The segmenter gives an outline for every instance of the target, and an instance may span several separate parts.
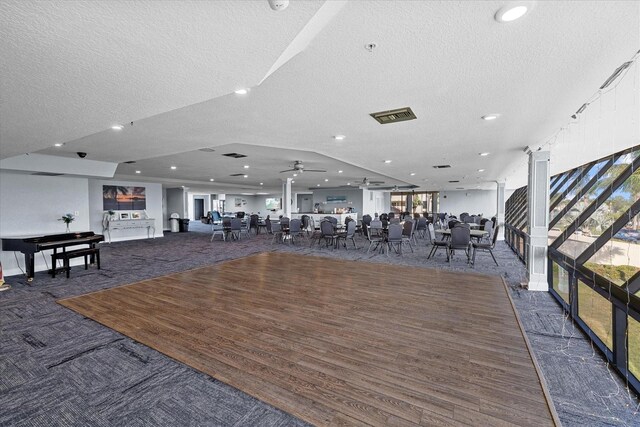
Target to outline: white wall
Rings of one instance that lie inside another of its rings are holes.
[[[155,237],[163,237],[163,213],[162,198],[163,192],[161,184],[142,182],[90,179],[88,187],[90,218],[90,224],[91,230],[97,233],[102,233],[102,221],[104,212],[103,205],[103,185],[128,186],[145,187],[146,203],[146,211],[149,218],[155,219]],[[115,241],[147,238],[147,228],[140,228],[138,229],[130,229],[116,230],[111,233],[111,240]]]
[[[65,214],[78,212],[76,219],[70,226],[71,231],[91,231],[88,194],[88,178],[83,178],[38,176],[0,171],[0,237],[54,234],[64,233],[66,229],[65,223],[56,220]],[[1,252],[1,259],[4,275],[8,276],[19,274],[25,269],[24,257],[20,252],[16,253],[18,261],[12,252]],[[37,271],[46,270],[51,260],[51,251],[44,251],[36,255],[35,267]],[[72,260],[72,266],[84,262],[80,259]]]
[[[367,214],[371,215],[373,217],[375,213],[390,212],[390,192],[367,190],[363,190],[362,200],[362,215]]]
[[[490,218],[496,214],[497,200],[497,190],[458,190],[454,191],[440,191],[440,211],[449,213],[458,217],[461,213],[466,212],[470,214],[483,214],[484,217]]]
[[[362,213],[363,193],[362,195],[363,190],[356,188],[353,189],[329,190],[318,189],[313,191],[313,204],[320,203],[320,209],[325,211],[325,213],[332,212],[334,208],[353,208],[357,213]],[[346,202],[342,203],[327,203],[327,196],[346,196]]]

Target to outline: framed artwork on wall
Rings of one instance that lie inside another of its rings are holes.
[[[119,216],[120,216],[120,220],[125,220],[130,218],[130,216],[128,212],[121,212]]]
[[[146,187],[121,186],[103,185],[103,210],[142,210],[146,209]]]

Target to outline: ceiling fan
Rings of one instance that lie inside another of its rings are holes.
[[[280,171],[280,173],[293,172],[299,173],[308,172],[327,172],[326,170],[314,169],[305,169],[304,165],[302,161],[296,160],[298,161],[295,161],[291,169]]]
[[[374,185],[375,186],[380,185],[386,183],[383,181],[372,181],[365,177],[360,184],[362,186],[366,187],[370,185]]]

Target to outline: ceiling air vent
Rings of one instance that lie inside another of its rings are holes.
[[[235,158],[243,158],[248,156],[242,154],[236,153],[227,153],[222,155],[225,156]]]
[[[449,165],[434,165],[433,168],[440,169],[447,168],[451,168],[451,166]]]
[[[234,177],[244,176],[244,174],[242,173],[235,173],[237,174],[232,174],[229,176]]]
[[[198,149],[200,150],[198,151],[205,152],[214,152],[215,150],[215,149],[207,147],[205,148]],[[231,153],[234,154],[236,153]]]
[[[451,180],[447,182],[451,183],[458,183],[461,181],[457,180]]]
[[[133,161],[126,161],[123,163],[128,164],[134,164],[137,162],[135,161],[131,160]]]
[[[409,107],[392,110],[374,113],[369,114],[381,124],[385,124],[416,119],[417,118]]]
[[[48,177],[61,176],[65,174],[60,173],[41,172],[35,172],[37,173],[33,173],[30,175],[41,176],[50,176]]]

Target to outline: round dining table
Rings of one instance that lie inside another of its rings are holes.
[[[473,238],[481,238],[489,234],[489,231],[485,230],[470,230],[470,236]],[[442,229],[438,230],[435,230],[435,233],[443,236],[443,238],[452,236],[451,235],[451,229]]]

